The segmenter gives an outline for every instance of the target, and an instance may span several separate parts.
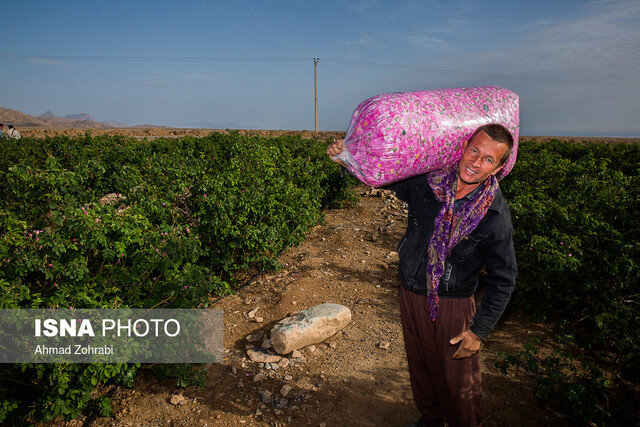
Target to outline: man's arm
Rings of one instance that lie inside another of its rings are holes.
[[[480,252],[483,256],[486,269],[488,274],[485,279],[486,285],[479,307],[472,321],[470,330],[480,338],[485,339],[498,321],[509,301],[514,288],[517,271],[517,267],[513,239],[513,229],[509,218],[507,218],[503,229],[490,234],[487,239],[481,243]]]
[[[480,251],[484,259],[485,266],[488,272],[486,279],[487,284],[481,302],[480,306],[471,323],[470,329],[465,330],[450,340],[450,344],[454,345],[460,342],[460,346],[453,356],[454,359],[466,358],[476,353],[480,348],[482,340],[486,338],[497,322],[504,311],[514,288],[517,269],[515,254],[512,237],[513,229],[509,218],[507,217],[504,225],[501,229],[494,232],[481,244]]]

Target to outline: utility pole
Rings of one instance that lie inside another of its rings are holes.
[[[315,106],[315,132],[317,135],[318,131],[318,114],[317,93],[317,66],[319,59],[320,58],[314,58],[314,84]]]

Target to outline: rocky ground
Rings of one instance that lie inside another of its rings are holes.
[[[133,389],[115,388],[110,391],[115,415],[111,418],[80,419],[67,424],[101,426],[178,425],[369,425],[401,426],[420,417],[412,401],[399,317],[396,245],[404,231],[406,216],[405,206],[388,192],[362,186],[356,188],[358,203],[351,208],[328,211],[324,223],[315,227],[306,241],[281,256],[282,270],[261,275],[234,295],[218,300],[213,307],[224,309],[224,335],[226,352],[223,362],[209,367],[204,387],[176,388],[173,380],[157,380],[147,369],[141,372]],[[535,405],[532,380],[515,372],[504,375],[494,365],[501,352],[518,350],[531,337],[541,338],[543,347],[550,348],[556,346],[546,325],[535,323],[519,313],[509,313],[482,348],[483,402],[484,424],[491,426],[519,426],[564,425],[563,419]],[[259,347],[275,323],[290,314],[326,302],[342,304],[351,310],[352,322],[335,335],[318,344],[306,347],[295,353],[266,362],[251,360],[252,347]]]

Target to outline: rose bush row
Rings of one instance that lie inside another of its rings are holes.
[[[519,269],[515,298],[520,305],[539,317],[557,321],[561,335],[572,340],[619,374],[622,381],[637,384],[640,379],[640,296],[639,278],[640,274],[640,222],[637,217],[640,210],[640,146],[636,144],[571,143],[553,140],[542,143],[522,141],[515,169],[500,185],[510,205],[515,230],[514,239]]]
[[[286,247],[297,244],[322,217],[322,209],[349,199],[349,182],[341,179],[335,165],[325,156],[326,143],[294,137],[266,138],[217,133],[201,138],[141,140],[119,137],[48,138],[40,140],[27,138],[3,143],[0,159],[0,181],[4,186],[0,198],[0,308],[31,308],[206,307],[215,296],[222,295],[236,287],[240,272],[276,267],[277,255]],[[0,391],[0,419],[13,412],[14,417],[25,416],[51,418],[58,415],[76,416],[88,408],[108,414],[108,401],[88,398],[93,388],[108,381],[131,383],[136,365],[108,365],[110,375],[87,375],[85,365],[11,365],[0,368],[0,377],[21,379]],[[98,202],[103,196],[116,193],[107,204]]]

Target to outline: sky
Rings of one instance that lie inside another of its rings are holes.
[[[314,130],[314,58],[319,58],[317,72],[319,130],[345,131],[355,107],[367,98],[382,93],[455,87],[497,85],[519,94],[521,135],[614,136],[640,136],[640,1],[528,1],[432,0],[254,1],[224,1],[100,0],[64,1],[0,0],[0,106],[36,116],[50,110],[60,116],[85,112],[99,120],[184,127],[212,127]]]

